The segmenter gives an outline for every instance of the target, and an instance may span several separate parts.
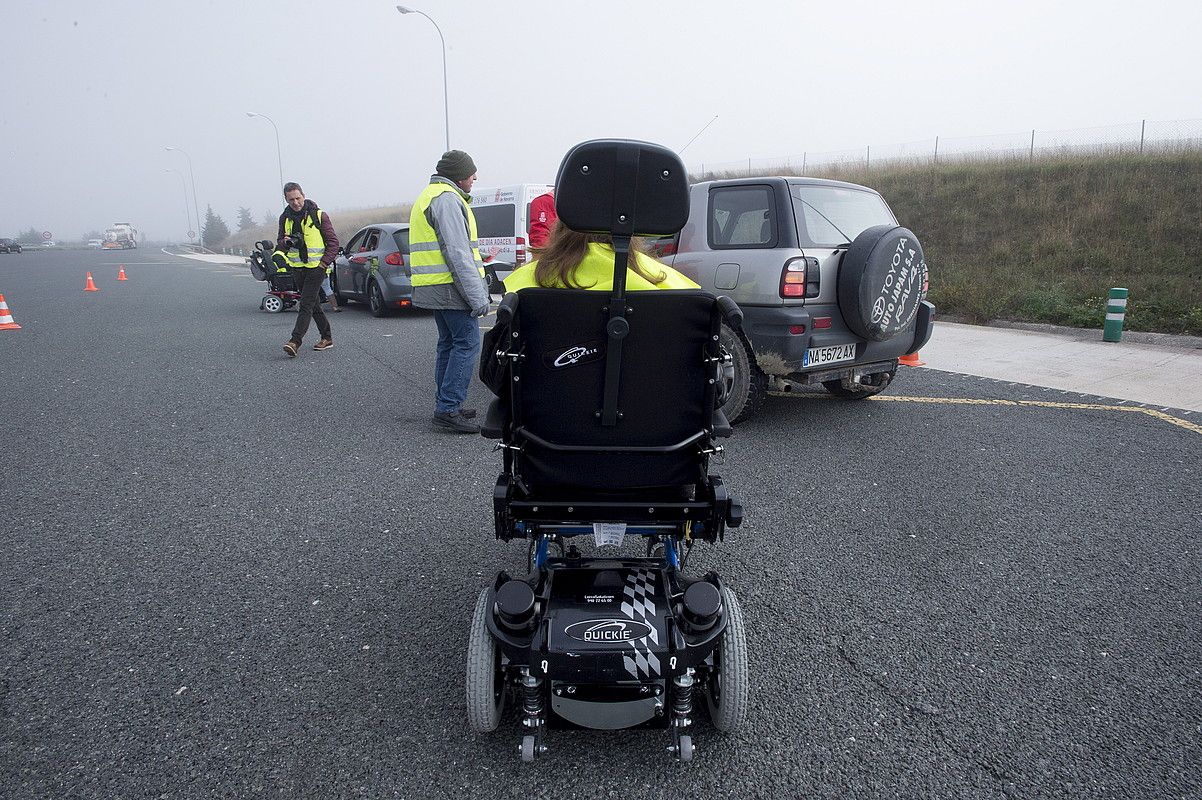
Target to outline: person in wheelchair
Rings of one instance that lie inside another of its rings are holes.
[[[600,291],[612,291],[615,259],[611,236],[573,231],[557,220],[548,243],[538,259],[514,270],[504,281],[506,292],[514,292],[533,287],[585,289]],[[627,261],[626,290],[633,291],[660,289],[699,289],[699,285],[679,272],[637,249],[638,243],[634,242]]]
[[[747,644],[742,614],[733,590],[714,572],[696,578],[685,574],[689,551],[697,541],[714,542],[742,522],[742,506],[709,471],[709,457],[723,450],[714,440],[732,432],[717,407],[721,353],[718,334],[722,323],[738,327],[742,314],[731,300],[702,291],[688,278],[631,249],[634,236],[675,234],[688,218],[688,192],[684,166],[675,154],[657,145],[623,140],[599,140],[575,146],[564,159],[556,182],[560,227],[540,260],[511,274],[486,347],[480,375],[497,394],[482,428],[483,435],[500,440],[504,467],[493,489],[495,536],[528,541],[528,575],[501,573],[478,596],[467,652],[467,705],[470,726],[477,732],[494,731],[512,694],[524,730],[520,750],[524,761],[544,752],[547,727],[593,728],[663,727],[672,730],[671,750],[683,762],[692,759],[695,703],[703,698],[715,729],[731,732],[744,722],[748,701]],[[571,539],[589,536],[599,545],[634,536],[645,538],[647,557],[584,557]]]

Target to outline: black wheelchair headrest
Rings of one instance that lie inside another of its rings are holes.
[[[559,218],[570,229],[582,232],[626,236],[662,236],[676,234],[688,219],[689,199],[687,176],[683,163],[675,153],[660,145],[634,140],[603,139],[583,142],[570,150],[561,163],[556,181],[556,210]]]

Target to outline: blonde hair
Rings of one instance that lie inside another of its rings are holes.
[[[567,228],[562,221],[557,220],[547,245],[541,252],[535,266],[535,284],[544,287],[563,287],[577,289],[590,288],[580,284],[576,278],[576,272],[587,254],[589,244],[596,243],[612,247],[612,237],[608,235],[582,233]],[[667,272],[653,273],[643,265],[648,262],[659,263],[643,252],[641,240],[633,239],[627,262],[628,269],[653,284],[659,284],[667,279]]]

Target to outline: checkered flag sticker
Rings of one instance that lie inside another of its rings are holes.
[[[658,658],[651,650],[647,640],[658,646],[658,632],[655,625],[656,607],[654,601],[656,589],[656,573],[648,570],[633,570],[628,574],[623,591],[623,600],[620,606],[622,612],[630,619],[643,622],[649,626],[650,632],[644,639],[630,642],[632,653],[623,655],[625,668],[636,679],[660,675],[661,666]],[[644,644],[640,648],[640,640]]]

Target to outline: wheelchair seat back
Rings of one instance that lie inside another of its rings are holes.
[[[596,140],[577,145],[564,158],[557,177],[556,205],[560,220],[574,231],[611,235],[615,254],[613,290],[528,289],[504,299],[497,320],[511,325],[512,338],[505,344],[515,356],[508,384],[510,465],[521,486],[532,496],[547,491],[641,492],[678,498],[706,480],[708,443],[714,427],[719,328],[723,308],[714,296],[700,290],[625,291],[627,253],[633,236],[675,234],[687,220],[689,208],[687,174],[677,154],[655,144],[623,140]]]
[[[602,425],[609,343],[606,328],[611,297],[606,292],[582,290],[525,289],[511,328],[521,352],[510,381],[513,440],[522,447],[514,470],[531,492],[564,487],[635,491],[692,485],[704,479],[704,464],[698,459],[711,431],[716,390],[714,380],[720,314],[714,296],[699,290],[634,291],[624,298],[629,331],[624,338],[615,425]]]

